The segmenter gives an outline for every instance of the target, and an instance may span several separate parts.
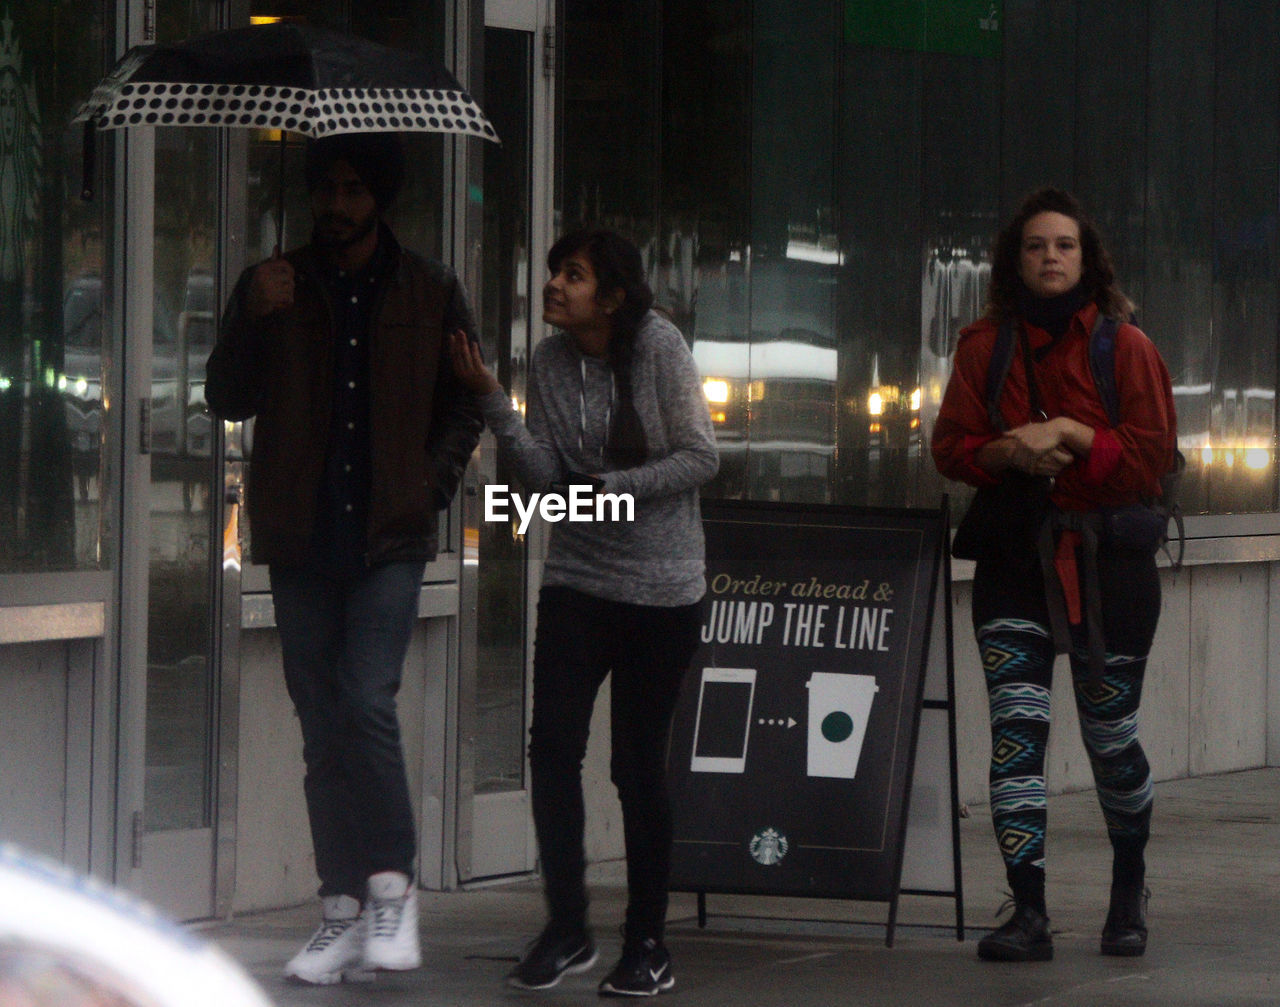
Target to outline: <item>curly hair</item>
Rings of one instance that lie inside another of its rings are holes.
[[[1083,269],[1080,284],[1088,300],[1096,304],[1104,315],[1128,320],[1134,312],[1134,304],[1117,284],[1112,260],[1097,228],[1078,199],[1066,190],[1045,186],[1033,192],[1024,199],[1013,219],[998,233],[993,246],[990,289],[985,310],[986,316],[999,322],[1015,314],[1019,293],[1026,289],[1020,274],[1020,260],[1023,229],[1030,219],[1044,212],[1058,213],[1074,219],[1079,226]]]
[[[619,290],[623,295],[623,302],[611,315],[612,329],[607,352],[609,364],[614,375],[618,398],[606,447],[610,460],[624,468],[639,464],[648,457],[647,439],[634,404],[632,388],[632,363],[639,326],[653,304],[654,297],[645,277],[643,258],[633,243],[614,231],[598,228],[584,228],[568,233],[556,241],[548,252],[547,263],[553,274],[558,272],[561,263],[570,256],[581,253],[590,260],[597,282],[597,299]]]

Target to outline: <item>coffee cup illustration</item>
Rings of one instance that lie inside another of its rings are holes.
[[[814,672],[806,684],[809,693],[808,712],[807,776],[851,779],[855,777],[872,705],[878,687],[874,676],[837,673]]]

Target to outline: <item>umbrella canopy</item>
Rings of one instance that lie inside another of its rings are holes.
[[[497,142],[498,136],[476,103],[443,66],[422,54],[380,45],[364,39],[309,25],[277,23],[205,34],[176,44],[139,46],[129,50],[81,107],[73,121],[104,129],[146,125],[229,126],[279,129],[315,137],[346,132],[414,131],[470,134]]]

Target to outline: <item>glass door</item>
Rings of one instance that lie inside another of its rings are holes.
[[[223,131],[172,127],[136,131],[129,137],[130,177],[135,194],[126,269],[126,435],[122,569],[122,665],[126,695],[125,766],[133,774],[124,822],[128,885],[180,919],[206,917],[214,914],[218,696],[215,587],[222,563],[221,494],[216,491],[215,431],[203,400],[204,366],[215,336],[218,299],[217,270]],[[156,42],[171,42],[217,27],[218,3],[206,0],[181,7],[181,16],[160,17]]]
[[[537,861],[531,829],[525,759],[531,636],[530,559],[538,550],[513,524],[480,520],[477,524],[475,656],[474,669],[463,668],[464,698],[457,847],[460,881],[531,871]],[[549,229],[546,108],[549,84],[535,58],[543,11],[539,3],[488,4],[484,40],[484,105],[503,145],[485,144],[483,152],[483,259],[479,295],[485,356],[519,408],[525,400],[528,360],[538,323],[533,322],[534,288]],[[494,438],[486,430],[479,451],[475,479],[480,500],[487,484],[515,485],[515,475],[497,454]]]

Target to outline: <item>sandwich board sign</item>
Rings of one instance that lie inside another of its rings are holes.
[[[677,705],[668,753],[668,772],[674,812],[671,890],[699,892],[700,921],[704,921],[706,892],[838,898],[890,902],[890,944],[899,891],[956,896],[959,913],[959,861],[950,647],[949,611],[946,510],[899,510],[731,501],[703,501],[708,587],[700,642]],[[928,747],[932,772],[941,752],[943,780],[931,780],[934,803],[944,794],[943,813],[915,815],[929,830],[924,842],[950,838],[949,851],[913,849],[913,860],[929,865],[926,885],[903,887],[903,865],[918,734],[927,703],[937,710],[925,721],[941,734]],[[951,887],[935,862],[941,852],[950,853]],[[930,659],[944,666],[930,674]]]

